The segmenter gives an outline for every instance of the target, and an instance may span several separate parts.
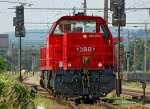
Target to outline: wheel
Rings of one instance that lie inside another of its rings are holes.
[[[44,72],[43,70],[41,76],[40,80],[40,84],[43,89],[44,87],[44,82],[43,84],[44,78]]]

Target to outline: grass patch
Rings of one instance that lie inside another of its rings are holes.
[[[34,102],[36,106],[43,106],[47,108],[51,106],[57,105],[56,101],[46,98],[43,98],[38,95],[33,99],[33,103]]]
[[[144,103],[141,101],[133,101],[132,98],[118,97],[117,96],[115,93],[115,91],[113,91],[105,97],[102,98],[102,99],[115,105],[119,105],[124,107],[125,105],[125,107],[130,106],[140,106]]]
[[[118,105],[126,106],[129,105],[142,105],[142,102],[136,102],[129,99],[121,98],[116,98],[118,99],[113,99],[113,104]]]
[[[134,89],[140,90],[141,89],[142,91],[142,84],[138,82],[125,82],[124,80],[123,84],[123,88]]]
[[[132,99],[128,99],[120,97],[113,97],[115,98],[107,97],[102,98],[108,102],[111,101],[112,104],[116,105],[125,106],[125,107],[128,106],[133,106],[131,105],[136,106],[142,106],[143,102],[142,101],[138,102],[140,101],[136,102],[138,101],[133,101]]]

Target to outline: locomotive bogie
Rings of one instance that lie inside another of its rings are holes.
[[[49,79],[45,76],[44,76],[43,83],[46,85],[43,85],[48,87],[50,84],[51,89],[55,90],[55,94],[58,96],[73,97],[85,96],[89,96],[93,98],[105,96],[111,91],[114,89],[115,85],[115,76],[112,72],[112,70],[96,71],[92,70],[87,72],[88,73],[85,77],[84,71],[80,70],[69,70],[65,71],[65,70],[60,69],[56,71],[56,76],[50,79]],[[45,71],[43,75],[48,75]],[[50,75],[50,72],[49,73]]]

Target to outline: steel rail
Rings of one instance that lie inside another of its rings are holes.
[[[133,97],[142,97],[143,95],[143,91],[136,90],[128,89],[123,89],[123,90],[122,94],[129,95]],[[145,99],[150,99],[150,92],[146,92],[145,96],[147,98]]]

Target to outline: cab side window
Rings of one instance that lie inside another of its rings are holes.
[[[61,25],[60,24],[56,26],[58,27],[55,28],[54,35],[58,36],[56,35],[60,36],[58,35],[63,35],[63,31],[61,29]]]
[[[109,33],[106,29],[104,25],[100,25],[99,32],[103,34],[105,38],[109,38]]]
[[[63,24],[59,23],[55,29],[54,34],[54,35],[59,36],[63,35],[65,33],[70,33],[71,31],[71,25],[69,24]]]

